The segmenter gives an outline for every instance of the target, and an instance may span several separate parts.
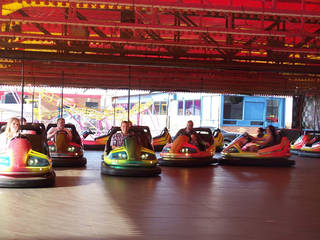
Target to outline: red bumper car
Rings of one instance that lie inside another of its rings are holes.
[[[22,130],[25,134],[16,137],[11,140],[7,149],[0,153],[0,187],[50,187],[55,185],[55,173],[52,168],[52,163],[50,158],[48,155],[48,148],[46,140],[45,130],[38,125],[33,125],[31,126],[21,126]],[[32,131],[32,134],[29,134],[28,131]]]
[[[319,158],[320,156],[320,131],[305,131],[303,135],[298,138],[291,146],[291,153],[296,154],[303,157],[312,157]]]
[[[225,148],[221,153],[222,157],[218,159],[219,164],[224,165],[235,165],[258,166],[290,166],[295,165],[295,161],[289,159],[290,155],[290,142],[288,138],[280,133],[278,136],[277,143],[275,145],[260,149],[256,152],[243,151],[242,148],[244,144],[248,142],[249,137],[245,134],[238,137]]]
[[[86,158],[84,158],[83,153],[83,147],[81,139],[74,125],[72,124],[65,124],[65,128],[69,129],[72,134],[72,139],[70,140],[66,132],[62,130],[57,132],[53,138],[48,141],[50,155],[52,159],[54,167],[80,167],[85,166],[87,162]],[[58,126],[55,124],[49,124],[47,128],[47,133],[50,128]]]
[[[170,143],[171,141],[171,136],[167,128],[165,127],[163,131],[157,136],[152,139],[152,143],[153,147],[156,152],[160,152],[166,144]]]
[[[200,166],[207,165],[217,162],[213,158],[215,151],[215,147],[212,133],[209,128],[194,128],[199,137],[201,141],[204,141],[208,143],[208,146],[201,144],[198,146],[189,143],[189,137],[184,135],[178,136],[173,142],[166,145],[165,146],[160,154],[161,158],[159,160],[159,165],[170,166]]]

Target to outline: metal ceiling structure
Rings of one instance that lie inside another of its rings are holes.
[[[226,93],[298,95],[303,94],[320,94],[320,0],[140,0],[2,0],[0,22],[0,84],[20,84],[23,72],[24,81],[28,84],[59,86],[64,78],[64,86],[93,88],[125,88],[170,91],[193,91]]]

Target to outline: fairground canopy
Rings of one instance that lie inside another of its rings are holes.
[[[23,80],[28,85],[123,89],[127,88],[169,91],[193,91],[226,93],[287,95],[320,94],[320,0],[117,0],[1,0],[0,57],[0,84],[20,85]]]

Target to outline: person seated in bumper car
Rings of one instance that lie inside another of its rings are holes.
[[[30,134],[35,135],[36,133],[36,131],[32,130],[21,130],[20,132],[23,134]],[[19,126],[24,126],[28,124],[26,118],[22,117],[23,118],[19,117],[21,125]]]
[[[123,146],[125,138],[127,138],[129,135],[129,123],[126,121],[122,121],[121,124],[120,129],[121,127],[121,132],[119,133],[114,134],[111,138],[111,140],[110,144],[112,149],[114,149]]]
[[[265,133],[264,128],[260,127],[259,127],[257,131],[257,138],[259,138],[263,139],[265,135]]]
[[[26,118],[22,117],[21,119],[20,117],[21,125],[26,125],[27,123],[27,122]]]
[[[59,131],[63,131],[67,133],[68,139],[70,142],[72,138],[72,134],[70,130],[66,128],[65,127],[65,119],[63,118],[59,118],[57,121],[57,127],[54,127],[50,128],[47,134],[47,139],[50,139],[55,136],[55,134]]]
[[[12,119],[11,117],[6,126],[6,127],[5,131],[1,134],[0,135],[0,152],[6,151],[9,145],[11,139],[18,136],[20,132],[20,122],[18,118],[13,117]]]
[[[242,148],[243,151],[256,152],[260,149],[275,145],[277,142],[277,133],[275,127],[270,125],[266,129],[266,135],[265,135],[262,137],[258,137],[248,136],[248,137],[251,141],[245,144]]]
[[[193,124],[194,125],[192,120],[189,120],[187,123],[186,128],[180,129],[175,136],[174,139],[175,140],[178,136],[183,135],[188,136],[189,138],[189,143],[197,147],[202,150],[204,150],[205,147],[209,146],[209,143],[202,140],[200,137],[193,128]]]

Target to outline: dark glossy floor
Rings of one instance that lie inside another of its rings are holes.
[[[296,159],[296,168],[239,167],[223,166],[213,166],[197,168],[175,168],[163,167],[161,176],[153,178],[136,178],[101,176],[100,171],[101,152],[86,152],[88,164],[84,169],[56,169],[56,188],[32,189],[0,189],[0,240],[35,240],[39,239],[48,240],[54,239],[58,240],[139,239],[158,239],[239,240],[243,239],[276,240],[320,240],[320,159]]]

